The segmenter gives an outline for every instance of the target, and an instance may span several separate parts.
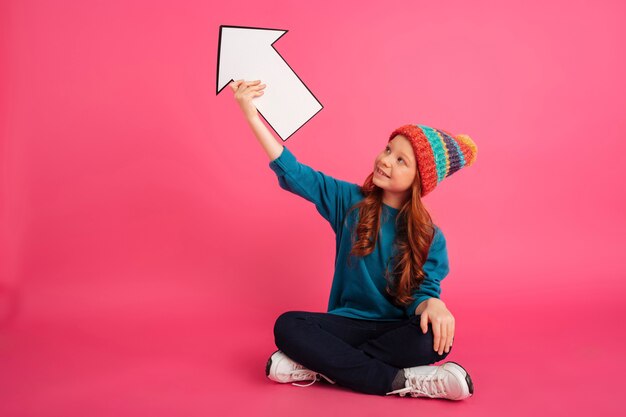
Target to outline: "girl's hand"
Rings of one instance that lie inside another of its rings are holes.
[[[420,327],[425,335],[428,329],[428,322],[431,321],[434,335],[434,349],[440,355],[444,352],[449,353],[453,341],[455,328],[455,320],[453,316],[446,307],[444,302],[437,298],[431,298],[426,301],[426,308],[421,312]]]
[[[242,80],[234,81],[229,84],[234,93],[234,96],[245,116],[249,119],[257,115],[257,110],[252,101],[253,98],[260,96],[265,92],[261,91],[267,86],[264,84],[260,84],[260,80],[249,82]]]

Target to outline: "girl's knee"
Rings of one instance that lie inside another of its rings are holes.
[[[436,362],[440,361],[444,359],[448,356],[452,349],[452,347],[451,346],[448,352],[446,352],[444,351],[441,355],[437,352],[433,352],[435,353],[436,358],[433,363]]]
[[[413,324],[416,328],[416,332],[412,333],[413,337],[411,337],[407,344],[410,348],[412,353],[410,360],[417,363],[418,362],[422,364],[432,364],[446,358],[451,351],[451,347],[448,353],[444,351],[441,355],[436,351],[434,349],[434,335],[431,324],[429,322],[427,332],[423,333],[418,320]]]
[[[274,327],[274,334],[276,338],[280,337],[291,330],[296,324],[296,320],[302,319],[300,312],[294,311],[288,311],[281,314],[276,320]]]
[[[452,350],[452,346],[449,346],[449,349],[447,353],[445,350],[445,346],[442,354],[439,354],[439,349],[438,351],[434,351],[434,337],[433,335],[432,340],[431,350],[433,353],[433,358],[431,363],[439,362],[440,361],[444,359],[450,354]],[[429,329],[429,332],[431,332],[431,329]]]

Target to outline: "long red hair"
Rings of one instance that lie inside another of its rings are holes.
[[[424,280],[423,266],[427,258],[429,249],[433,239],[435,230],[431,217],[421,200],[421,186],[418,171],[413,182],[409,198],[405,201],[400,209],[396,219],[396,239],[394,243],[397,249],[396,255],[392,261],[393,268],[390,275],[388,267],[384,276],[387,282],[386,292],[392,297],[395,304],[403,308],[415,300],[411,295]],[[371,253],[375,249],[381,222],[383,189],[373,183],[373,171],[366,179],[360,188],[364,195],[364,199],[350,208],[349,212],[359,209],[359,220],[352,234],[354,243],[350,254],[363,257]]]

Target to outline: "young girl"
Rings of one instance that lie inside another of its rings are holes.
[[[446,243],[443,233],[433,222],[421,199],[446,177],[475,161],[477,147],[467,135],[452,136],[444,131],[420,125],[404,125],[393,131],[385,148],[375,159],[372,172],[361,186],[333,178],[297,161],[294,155],[273,136],[261,121],[252,100],[264,93],[265,85],[258,80],[251,82],[240,80],[230,83],[234,96],[259,142],[270,158],[269,166],[276,173],[280,187],[314,203],[318,211],[330,224],[336,235],[336,262],[327,313],[292,311],[279,315],[274,327],[275,340],[278,350],[271,355],[266,366],[266,377],[277,382],[306,386],[322,380],[368,394],[440,398],[460,400],[473,395],[473,385],[469,374],[458,363],[446,362],[439,366],[430,365],[445,358],[451,350],[455,328],[455,319],[440,298],[440,281],[449,273]],[[311,380],[307,385],[294,383],[303,380]]]

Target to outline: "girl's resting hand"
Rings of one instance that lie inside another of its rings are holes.
[[[444,302],[437,298],[431,298],[426,301],[426,307],[421,314],[420,327],[425,335],[428,329],[428,321],[432,323],[434,338],[434,349],[440,356],[444,351],[448,353],[453,342],[455,327],[455,319],[446,307]]]
[[[249,119],[257,115],[257,110],[252,101],[253,98],[263,95],[264,91],[261,91],[267,86],[264,84],[260,84],[260,80],[249,82],[242,80],[232,81],[229,85],[234,92],[234,96],[245,116]]]

